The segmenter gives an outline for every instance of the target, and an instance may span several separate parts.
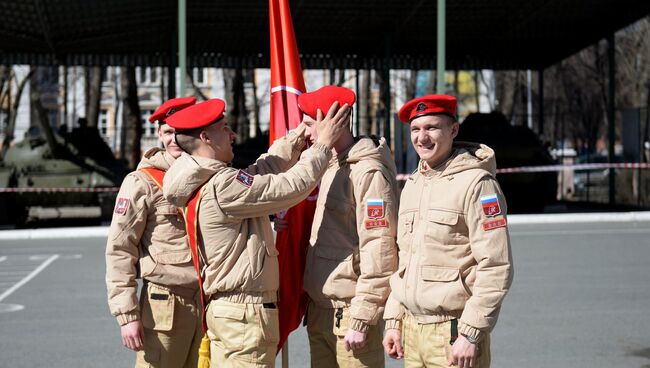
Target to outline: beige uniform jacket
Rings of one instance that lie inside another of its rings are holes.
[[[167,201],[158,187],[145,173],[136,170],[125,177],[118,194],[106,246],[106,279],[109,309],[121,325],[140,319],[136,278],[141,278],[169,288],[179,295],[192,296],[198,286],[196,274],[192,265],[191,256],[186,240],[184,222],[176,207]],[[151,167],[167,170],[175,159],[162,149],[154,148],[145,153],[137,169]]]
[[[398,198],[395,165],[385,139],[361,138],[348,150],[339,154],[332,159],[320,183],[319,197],[312,227],[304,277],[304,288],[314,302],[321,307],[350,307],[350,328],[364,332],[380,318],[389,292],[389,277],[397,268],[397,250],[396,243]]]
[[[304,143],[303,139],[290,132],[286,137],[279,139],[269,150],[269,154],[260,157],[255,164],[243,171],[228,167],[226,163],[211,159],[183,154],[168,171],[164,181],[164,190],[167,200],[179,206],[184,206],[196,189],[205,183],[198,213],[200,239],[204,249],[204,288],[206,295],[213,299],[222,299],[238,303],[263,303],[276,301],[279,278],[277,251],[268,215],[287,209],[306,198],[324,172],[331,157],[331,150],[323,145],[317,144],[304,152],[301,159],[296,163]]]
[[[505,198],[495,178],[496,163],[493,151],[485,145],[455,142],[452,157],[436,168],[431,169],[421,162],[419,168],[408,180],[402,192],[399,211],[398,243],[399,249],[399,269],[390,279],[391,290],[384,317],[387,321],[387,328],[397,328],[405,310],[412,314],[419,323],[434,323],[459,318],[459,333],[479,338],[484,333],[491,331],[497,320],[501,304],[512,282],[513,273],[510,244],[507,223]]]

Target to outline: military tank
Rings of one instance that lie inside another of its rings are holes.
[[[0,209],[0,224],[7,225],[22,226],[47,220],[55,220],[68,219],[105,220],[110,218],[116,195],[114,188],[119,186],[127,172],[126,165],[113,157],[109,148],[99,135],[96,129],[81,127],[69,134],[63,135],[55,133],[50,129],[44,132],[38,127],[31,127],[23,140],[8,148],[0,164]]]
[[[525,126],[511,126],[503,114],[496,112],[491,113],[475,113],[468,115],[461,125],[456,141],[466,141],[482,143],[492,148],[495,152],[498,169],[527,166],[551,165],[556,163],[535,133]],[[557,172],[535,172],[533,173],[511,173],[497,174],[497,179],[507,200],[509,213],[537,213],[542,211],[545,206],[555,203],[557,194]]]

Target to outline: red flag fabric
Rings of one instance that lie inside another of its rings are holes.
[[[270,29],[271,91],[270,144],[285,135],[287,131],[296,127],[302,121],[302,114],[297,105],[298,96],[306,91],[299,58],[288,0],[269,0]],[[280,333],[279,351],[288,337],[289,333],[300,325],[306,306],[306,298],[303,288],[303,277],[306,254],[316,202],[314,192],[309,198],[282,214],[289,224],[289,229],[277,233],[276,244],[279,254],[280,282],[278,302]]]

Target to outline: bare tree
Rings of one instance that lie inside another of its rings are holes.
[[[123,113],[123,125],[121,135],[121,150],[129,168],[133,171],[140,160],[141,154],[141,148],[142,126],[141,115],[137,93],[137,85],[134,67],[122,67],[121,74],[121,86]]]
[[[245,102],[244,85],[244,71],[240,68],[234,69],[223,69],[223,73],[226,105],[227,107],[226,118],[232,129],[237,135],[237,143],[240,143],[248,138],[247,129],[248,131],[248,116]]]
[[[87,97],[86,115],[88,127],[97,127],[99,118],[101,97],[102,76],[103,68],[98,66],[88,67],[86,72],[87,74],[87,87],[86,91]]]
[[[32,67],[26,76],[20,81],[18,81],[15,71],[11,70],[9,79],[6,83],[6,87],[4,93],[0,98],[3,107],[6,99],[7,113],[7,122],[4,133],[4,138],[1,146],[2,156],[4,156],[4,154],[9,147],[14,138],[16,124],[19,106],[22,94],[26,85],[30,80],[34,71]],[[12,98],[11,84],[12,80],[16,86],[16,93]]]

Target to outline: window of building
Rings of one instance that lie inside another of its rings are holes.
[[[105,137],[106,135],[107,137],[108,129],[108,111],[105,109],[101,109],[100,112],[98,119],[98,128],[101,136]]]
[[[207,80],[207,69],[205,68],[194,68],[193,71],[193,79],[196,85],[199,86],[203,86],[207,85],[208,81]]]
[[[148,119],[155,110],[149,109],[147,110],[141,110],[141,115],[143,138],[152,138],[156,137],[157,133],[157,124],[149,123]]]

